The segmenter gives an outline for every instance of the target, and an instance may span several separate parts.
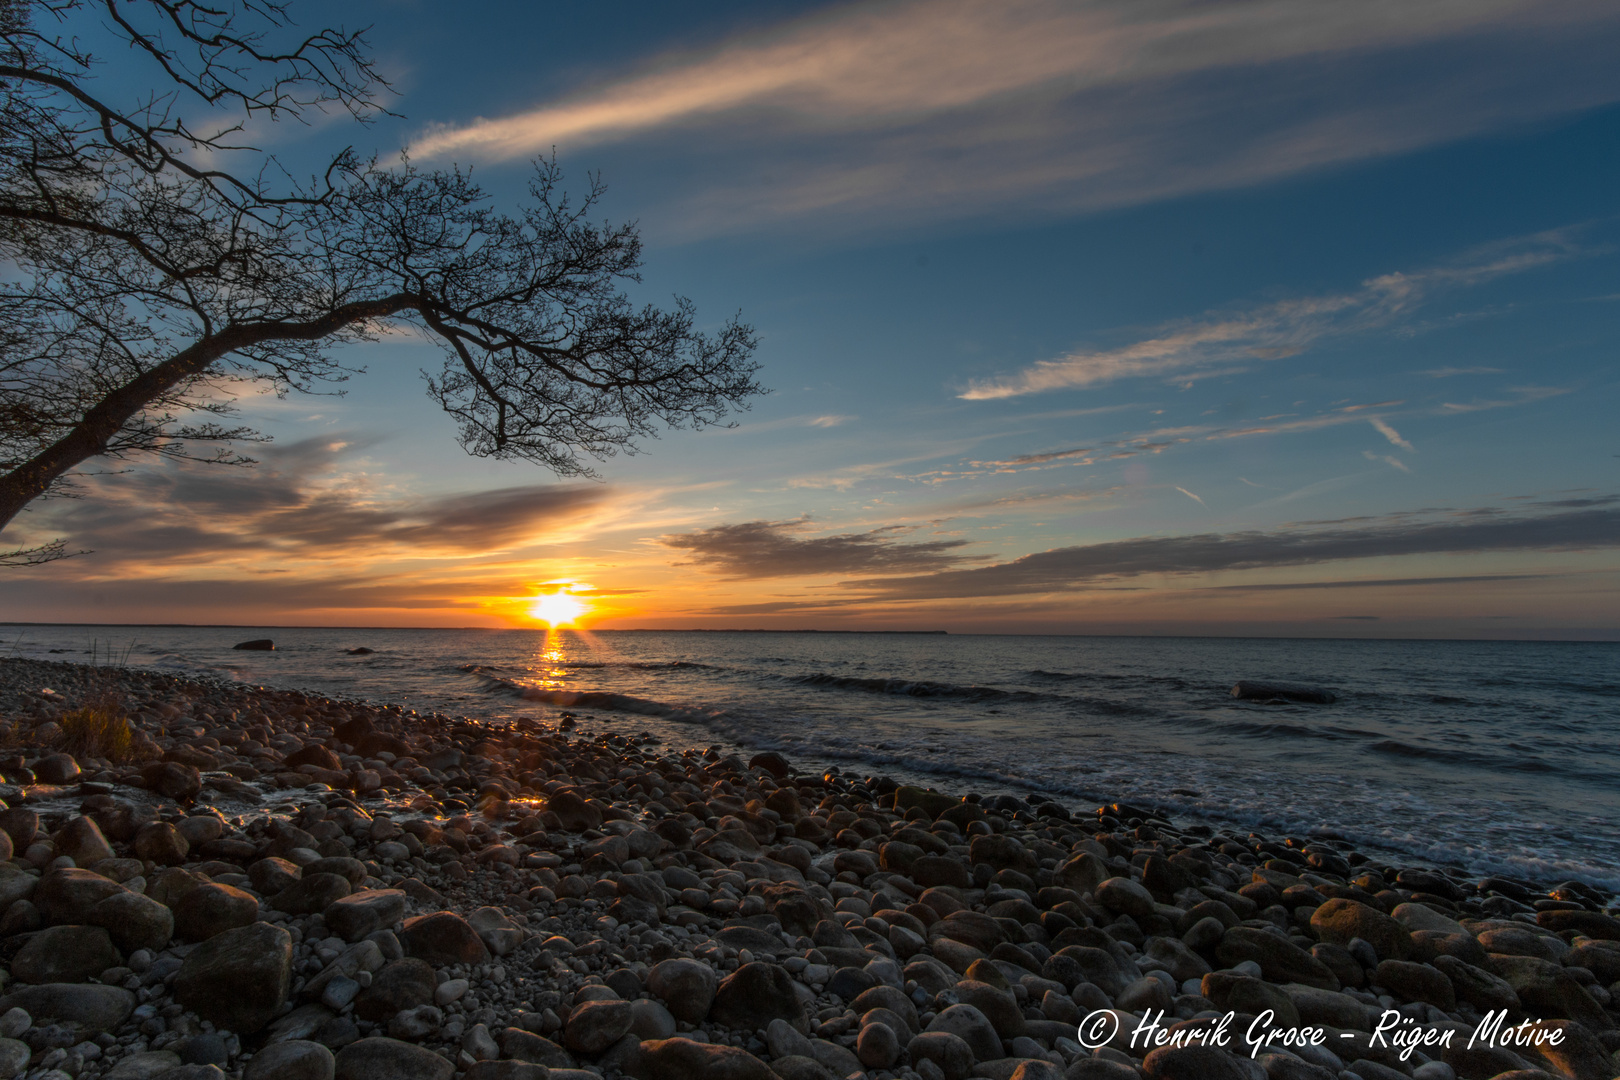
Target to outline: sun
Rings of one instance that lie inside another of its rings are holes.
[[[553,628],[573,624],[589,609],[585,603],[565,592],[542,594],[535,598],[530,607],[530,614],[532,618],[546,623]]]

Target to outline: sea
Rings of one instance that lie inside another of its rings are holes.
[[[1143,804],[1229,832],[1332,838],[1395,865],[1442,865],[1548,883],[1573,879],[1620,891],[1620,643],[1048,636],[738,631],[641,631],[0,625],[0,655],[117,664],[379,702],[487,720],[554,724],[566,710],[586,733],[650,734],[672,748],[716,746],[728,752],[780,751],[799,767],[923,783],[953,793],[1036,795],[1088,815],[1109,801]],[[1232,698],[1238,680],[1276,681],[1330,689],[1332,704],[1264,703]],[[233,644],[260,636],[274,639],[274,652],[236,651]]]

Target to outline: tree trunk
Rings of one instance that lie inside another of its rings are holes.
[[[66,435],[0,478],[0,531],[4,530],[14,517],[70,470],[103,452],[118,432],[156,398],[202,372],[231,352],[271,340],[319,340],[358,321],[386,317],[419,304],[419,298],[411,294],[397,294],[380,300],[344,305],[320,317],[302,322],[277,322],[227,326],[219,332],[202,339],[103,397]]]

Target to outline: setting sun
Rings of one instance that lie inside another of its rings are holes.
[[[530,606],[530,616],[553,627],[572,624],[586,612],[588,606],[578,599],[564,592],[539,595]]]

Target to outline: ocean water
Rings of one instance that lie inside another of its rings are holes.
[[[1443,864],[1552,882],[1572,878],[1620,890],[1620,643],[1312,640],[733,632],[251,629],[0,625],[0,654],[89,661],[93,653],[137,666],[369,699],[488,719],[552,719],[566,708],[587,731],[650,732],[675,745],[780,750],[798,765],[922,781],[952,792],[1042,794],[1085,812],[1116,798],[1166,808],[1179,817],[1276,835],[1325,834],[1395,862]],[[1232,699],[1229,688],[1241,678],[1330,687],[1339,697],[1332,705],[1264,704]],[[232,651],[231,644],[260,635],[276,639],[275,653]]]

